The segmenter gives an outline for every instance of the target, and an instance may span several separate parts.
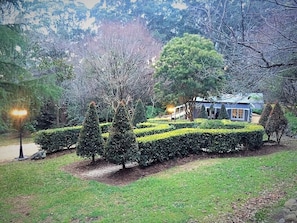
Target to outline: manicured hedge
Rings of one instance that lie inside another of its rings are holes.
[[[35,134],[34,138],[34,142],[39,145],[40,145],[41,149],[45,150],[48,153],[52,153],[60,150],[67,149],[68,149],[77,143],[78,138],[81,128],[81,126],[77,126],[73,127],[69,127],[52,129],[39,131]],[[103,132],[107,132],[109,127],[112,123],[102,123],[104,124],[100,124],[101,130]]]
[[[246,123],[243,128],[237,129],[205,129],[193,128],[179,129],[160,134],[138,138],[139,146],[141,155],[139,162],[139,166],[147,166],[154,162],[160,162],[177,157],[183,157],[189,154],[193,154],[201,152],[201,151],[215,153],[224,153],[235,152],[244,149],[259,149],[262,145],[262,140],[264,132],[263,127],[259,125],[251,124]]]
[[[234,152],[245,149],[256,149],[261,148],[264,131],[263,126],[254,124],[238,122],[232,122],[228,120],[222,120],[218,123],[211,120],[201,119],[192,122],[181,121],[158,124],[156,123],[144,123],[140,124],[139,128],[133,130],[136,134],[140,152],[139,166],[147,166],[155,162],[161,162],[178,157],[184,157],[190,154],[196,154],[201,152],[218,153],[227,153]],[[45,150],[49,153],[70,147],[76,144],[81,126],[73,127],[49,130],[39,131],[35,137],[35,143],[39,144],[41,148]],[[100,124],[103,133],[102,136],[105,140],[108,138],[107,130],[111,123],[106,124]],[[189,126],[192,128],[181,128],[181,126]],[[148,126],[147,129],[143,127]]]
[[[34,142],[40,145],[41,149],[44,149],[48,153],[50,153],[65,149],[68,149],[76,144],[77,142],[81,126],[73,127],[60,128],[48,130],[43,130],[36,133],[34,138]],[[172,130],[174,127],[168,124],[146,123],[142,123],[142,127],[138,129],[133,130],[136,136],[139,137],[160,133]],[[100,125],[102,133],[103,132],[102,136],[105,141],[108,137],[109,133],[108,132],[108,128],[112,123],[105,123]],[[149,126],[148,128],[144,128],[145,125]]]

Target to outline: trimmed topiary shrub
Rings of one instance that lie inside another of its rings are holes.
[[[124,170],[126,162],[135,162],[139,160],[139,155],[138,144],[136,140],[136,137],[132,129],[130,121],[129,122],[127,111],[124,102],[120,102],[115,112],[115,116],[112,125],[110,129],[105,151],[104,156],[106,160],[112,163],[117,164],[121,164]]]
[[[203,104],[199,110],[198,118],[207,119],[208,117],[206,112],[205,107]]]
[[[98,155],[102,155],[103,153],[104,147],[104,143],[101,134],[101,130],[99,126],[99,120],[96,108],[95,102],[91,102],[88,109],[78,138],[78,142],[76,148],[76,154],[79,156],[88,158],[92,158],[92,163],[96,162],[95,161],[95,156]]]
[[[147,120],[145,108],[141,100],[139,99],[137,102],[134,113],[132,118],[132,122],[133,126],[135,126],[139,123],[146,122]]]
[[[279,103],[277,102],[274,107],[270,114],[265,127],[265,131],[269,134],[267,135],[272,135],[274,132],[276,135],[276,139],[278,144],[280,144],[280,141],[283,134],[288,124],[288,122],[283,112]]]
[[[261,115],[259,120],[259,124],[263,126],[265,128],[267,121],[272,110],[272,107],[270,103],[267,103]],[[270,135],[266,132],[266,133],[268,136],[268,140],[270,139]]]
[[[229,119],[229,116],[227,112],[226,108],[224,104],[222,104],[221,107],[218,117],[218,119]]]

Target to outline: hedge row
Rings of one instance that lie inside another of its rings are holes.
[[[45,150],[48,153],[52,153],[61,150],[68,149],[75,145],[77,142],[81,127],[80,125],[75,127],[57,128],[58,129],[43,130],[36,133],[34,138],[34,142],[40,145],[41,149]],[[172,130],[174,127],[167,124],[143,123],[142,126],[146,125],[151,127],[145,128],[143,127],[138,129],[134,129],[134,134],[135,132],[136,137],[140,137],[148,135],[156,134],[161,133]],[[106,140],[108,137],[108,129],[112,123],[105,123],[100,125],[102,133],[102,137]]]
[[[40,145],[41,149],[45,150],[48,153],[52,153],[61,150],[66,149],[64,148],[68,149],[77,143],[78,137],[82,126],[76,126],[74,127],[69,127],[52,129],[39,131],[34,135],[34,142],[39,145]],[[100,124],[101,130],[103,133],[108,132],[108,130],[111,125],[111,123],[102,123],[104,124]]]
[[[264,131],[263,126],[247,123],[240,123],[223,120],[221,124],[226,126],[226,128],[213,128],[218,126],[218,123],[206,121],[199,120],[194,122],[172,122],[167,124],[145,123],[141,124],[138,129],[134,129],[139,145],[140,154],[139,163],[140,166],[147,166],[155,162],[161,162],[178,157],[184,157],[190,154],[196,154],[202,151],[213,153],[227,153],[234,152],[245,149],[256,149],[261,148]],[[57,129],[40,131],[36,135],[34,141],[49,153],[68,148],[76,144],[81,127],[82,126]],[[105,140],[108,136],[107,130],[111,123],[106,124],[100,124],[103,133],[102,135]],[[189,125],[199,127],[193,128],[179,128],[184,125],[185,126]],[[210,122],[207,125],[203,122]],[[145,129],[144,126],[150,126]],[[174,125],[177,123],[177,127]]]
[[[196,154],[202,151],[214,153],[224,153],[235,152],[246,148],[249,149],[257,149],[261,147],[263,142],[262,142],[264,131],[262,126],[246,123],[243,128],[225,129],[203,129],[195,128],[178,129],[165,133],[142,137],[138,139],[141,157],[140,155],[139,166],[147,166],[155,162],[162,162],[177,157],[183,157],[189,154]]]

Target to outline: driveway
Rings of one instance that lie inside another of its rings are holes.
[[[0,146],[0,162],[7,161],[11,161],[16,160],[19,156],[20,145],[11,145],[7,146]],[[35,153],[39,150],[39,146],[34,143],[30,143],[28,144],[23,144],[23,154],[25,157],[29,157]]]

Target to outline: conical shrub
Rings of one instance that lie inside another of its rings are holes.
[[[207,119],[208,117],[206,112],[205,107],[206,106],[202,105],[199,111],[198,118],[200,118]]]
[[[145,108],[141,99],[138,99],[136,105],[135,110],[133,115],[132,122],[133,126],[135,126],[139,123],[146,122],[147,120]]]
[[[106,160],[112,163],[122,165],[124,170],[126,163],[131,162],[137,162],[139,159],[139,155],[138,144],[136,140],[136,137],[132,129],[132,127],[128,117],[127,111],[124,102],[121,102],[117,108],[115,114],[113,122],[109,132],[109,136],[107,142],[104,156]]]
[[[92,158],[92,162],[96,161],[95,160],[95,156],[98,155],[102,155],[104,150],[104,144],[101,133],[101,129],[100,129],[98,116],[95,102],[91,102],[88,109],[79,135],[78,142],[76,148],[76,154],[79,156],[88,158]]]
[[[280,141],[283,134],[288,124],[288,122],[284,115],[284,114],[281,107],[279,103],[276,103],[273,109],[270,114],[265,127],[265,131],[269,133],[269,135],[272,135],[274,132],[276,135],[276,139],[278,144],[280,144]]]
[[[226,108],[224,104],[222,104],[221,107],[218,117],[218,119],[229,119],[229,116],[227,112]]]

